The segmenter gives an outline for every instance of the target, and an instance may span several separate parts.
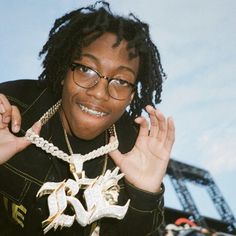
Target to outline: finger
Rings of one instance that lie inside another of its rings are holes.
[[[3,114],[5,112],[5,108],[3,104],[1,102],[0,105],[0,114]]]
[[[41,121],[37,121],[37,123],[36,121],[32,127],[33,131],[37,134],[39,134],[42,127],[42,125]]]
[[[167,124],[166,119],[162,113],[161,114],[160,110],[157,109],[155,112],[157,119],[158,119],[159,129],[157,136],[158,141],[162,142],[165,141],[167,133]]]
[[[14,133],[15,133],[19,132],[21,124],[21,115],[19,110],[16,106],[12,106],[12,115],[11,128]]]
[[[1,94],[0,95],[0,102],[1,106],[0,110],[2,115],[2,122],[8,124],[10,122],[11,118],[11,112],[12,108],[11,105],[5,95]]]
[[[111,152],[109,152],[109,155],[113,160],[118,167],[122,166],[121,165],[121,161],[122,163],[123,156],[119,150],[117,149]],[[115,141],[115,137],[112,136],[110,139],[110,142],[114,142]]]
[[[2,119],[3,119],[2,115],[0,113],[0,129],[3,129],[7,127],[9,125],[5,123],[4,123]]]
[[[168,128],[167,129],[167,134],[164,146],[169,153],[170,153],[175,140],[175,127],[173,119],[171,117],[167,119]]]
[[[158,120],[156,115],[155,110],[152,106],[148,105],[146,108],[147,113],[148,112],[150,119],[150,125],[151,123],[149,135],[151,137],[157,137],[159,129],[159,127]]]
[[[18,152],[21,151],[31,144],[31,142],[25,137],[20,137],[19,139],[18,137],[17,150]],[[32,127],[33,131],[37,134],[39,134],[41,129],[42,125],[40,121],[37,121]]]
[[[147,136],[148,136],[149,132],[149,127],[148,127],[149,125],[147,121],[144,117],[139,117],[135,119],[135,122],[140,125],[138,137]]]

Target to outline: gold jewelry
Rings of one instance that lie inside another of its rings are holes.
[[[85,161],[91,160],[98,157],[108,153],[117,149],[119,144],[116,133],[114,124],[113,127],[109,130],[110,134],[115,136],[115,141],[111,143],[109,143],[89,153],[84,155],[78,154],[69,155],[61,150],[56,146],[39,136],[39,135],[35,134],[32,128],[28,129],[25,136],[30,141],[38,147],[39,147],[48,153],[73,165],[74,165],[76,173],[82,171],[82,166]],[[61,100],[59,100],[56,104],[49,109],[39,120],[43,123],[41,124],[46,124],[49,119],[54,115],[59,108],[61,104]]]
[[[51,117],[55,114],[61,105],[61,100],[62,102],[61,98],[57,103],[52,106],[48,111],[44,113],[42,117],[40,119],[42,125],[46,124]]]
[[[105,143],[107,144],[109,141],[109,137],[114,136],[114,130],[113,130],[115,126],[114,125],[105,132]],[[67,133],[64,127],[63,128],[64,135],[68,150],[69,150],[70,155],[73,155],[74,154],[69,140]],[[103,175],[105,172],[107,165],[108,155],[106,152],[104,159],[104,163],[101,175]],[[73,168],[71,165],[70,168]]]
[[[109,170],[105,172],[106,166],[104,165],[103,171],[105,174],[93,179],[86,178],[83,169],[83,163],[87,161],[106,154],[106,159],[108,153],[118,148],[118,141],[114,124],[113,127],[108,130],[109,134],[115,136],[115,141],[99,148],[85,155],[75,154],[74,155],[64,128],[64,133],[70,154],[70,156],[35,133],[31,128],[27,131],[25,136],[34,144],[52,155],[69,163],[70,165],[70,169],[75,179],[76,180],[68,179],[66,182],[65,180],[59,183],[50,182],[44,183],[37,193],[38,198],[44,195],[49,195],[48,200],[49,216],[43,223],[44,231],[45,235],[53,227],[55,231],[59,227],[69,227],[74,223],[75,219],[80,225],[85,226],[94,222],[104,217],[110,217],[120,219],[124,217],[128,209],[130,200],[123,206],[114,206],[118,201],[119,189],[118,182],[125,174],[118,174],[120,168],[116,167],[113,171]],[[54,115],[61,105],[61,99],[43,115],[39,120],[44,124]],[[86,203],[87,209],[84,208],[82,204],[76,196],[81,187],[85,185],[85,189],[83,195]],[[73,216],[64,214],[67,207],[68,203],[74,210],[75,214]]]

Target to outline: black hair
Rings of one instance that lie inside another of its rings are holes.
[[[151,40],[149,30],[148,24],[142,22],[132,14],[126,17],[115,15],[111,12],[108,2],[100,1],[93,5],[75,10],[61,17],[56,20],[53,27],[50,31],[48,40],[39,54],[39,56],[45,55],[42,63],[43,67],[43,71],[39,77],[39,81],[51,88],[56,96],[61,96],[61,82],[65,77],[70,65],[75,57],[80,57],[82,47],[88,45],[101,35],[106,32],[114,33],[117,37],[117,41],[113,46],[118,46],[123,39],[128,42],[127,47],[130,59],[139,55],[139,69],[136,81],[137,87],[134,97],[130,105],[129,114],[131,118],[138,116],[142,113],[142,109],[148,104],[154,105],[161,102],[162,81],[166,77],[162,67],[158,50]]]

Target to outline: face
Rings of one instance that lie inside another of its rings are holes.
[[[121,117],[125,110],[132,100],[134,94],[131,94],[126,100],[117,100],[111,97],[110,96],[107,89],[108,83],[106,79],[102,79],[93,87],[88,89],[82,88],[76,85],[73,80],[73,73],[70,68],[63,83],[62,102],[62,109],[60,112],[63,124],[67,132],[72,133],[78,137],[86,140],[93,139],[107,129]],[[122,79],[134,84],[137,76],[139,64],[139,58],[137,57],[130,60],[128,56],[128,52],[126,48],[127,42],[123,40],[118,47],[111,48],[116,41],[116,35],[109,33],[105,33],[89,45],[89,46],[82,48],[82,57],[78,60],[74,60],[74,62],[82,64],[91,68],[97,71],[102,75],[109,77],[118,78]]]

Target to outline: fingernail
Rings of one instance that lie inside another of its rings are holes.
[[[19,132],[20,128],[20,126],[18,125],[14,125],[12,129],[14,130],[12,131],[16,133]]]

